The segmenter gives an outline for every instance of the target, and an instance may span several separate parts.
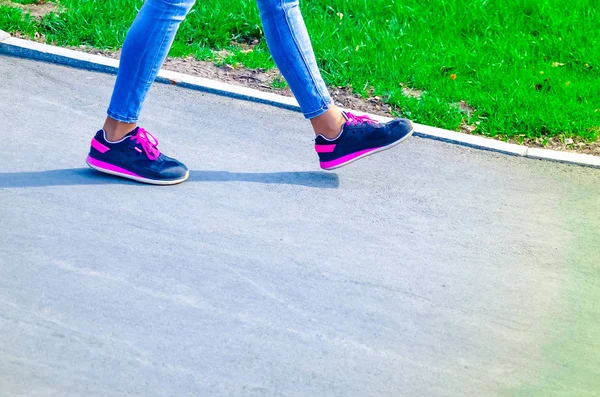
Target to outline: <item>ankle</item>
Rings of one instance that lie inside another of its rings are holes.
[[[104,124],[103,131],[104,129],[106,139],[110,142],[114,142],[119,141],[125,137],[131,131],[136,128],[137,124],[135,123],[123,123],[108,117]]]
[[[324,136],[328,139],[334,139],[338,137],[342,131],[343,127],[346,122],[346,119],[340,110],[336,106],[332,106],[326,113],[311,120],[311,123],[315,134]]]
[[[341,124],[341,125],[325,129],[320,129],[319,131],[315,130],[315,134],[323,136],[329,140],[333,140],[340,136],[341,133],[343,129],[343,124]]]

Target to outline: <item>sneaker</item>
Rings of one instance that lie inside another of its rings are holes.
[[[157,147],[158,143],[157,139],[142,128],[137,127],[118,142],[111,142],[107,141],[104,130],[98,131],[92,140],[89,154],[86,162],[92,168],[101,172],[145,183],[157,185],[171,185],[181,183],[189,177],[189,172],[186,166],[180,162],[161,153]]]
[[[386,123],[381,123],[366,116],[357,116],[347,112],[342,112],[347,120],[339,136],[332,141],[319,134],[315,141],[315,149],[319,156],[321,168],[327,170],[339,168],[364,157],[393,147],[412,135],[414,131],[412,121],[405,119],[396,119]]]

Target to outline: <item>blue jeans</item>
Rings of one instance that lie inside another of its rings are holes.
[[[179,26],[196,0],[146,0],[129,31],[123,46],[118,74],[110,105],[107,113],[112,118],[121,122],[132,123],[137,121],[145,98],[163,63],[171,46]],[[311,44],[298,4],[298,0],[257,0],[266,40],[272,55],[279,69],[291,88],[306,118],[314,118],[326,112],[332,101],[318,68]]]

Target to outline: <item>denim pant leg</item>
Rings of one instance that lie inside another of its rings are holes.
[[[145,98],[165,59],[171,46],[179,26],[195,2],[195,0],[146,0],[139,12],[127,35],[122,51],[119,70],[110,105],[107,112],[110,117],[122,122],[133,123],[137,121]]]
[[[272,55],[279,69],[291,88],[306,118],[310,119],[325,113],[332,103],[331,97],[319,71],[308,33],[299,8],[299,0],[257,0],[266,40]]]

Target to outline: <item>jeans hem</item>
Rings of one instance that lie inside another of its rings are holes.
[[[333,103],[329,102],[330,103],[325,103],[320,109],[313,111],[305,113],[304,112],[304,117],[307,119],[312,119],[317,117],[320,116],[328,111]]]
[[[137,117],[128,117],[120,116],[108,110],[107,115],[111,118],[119,122],[124,123],[135,123],[139,120],[138,119]]]

